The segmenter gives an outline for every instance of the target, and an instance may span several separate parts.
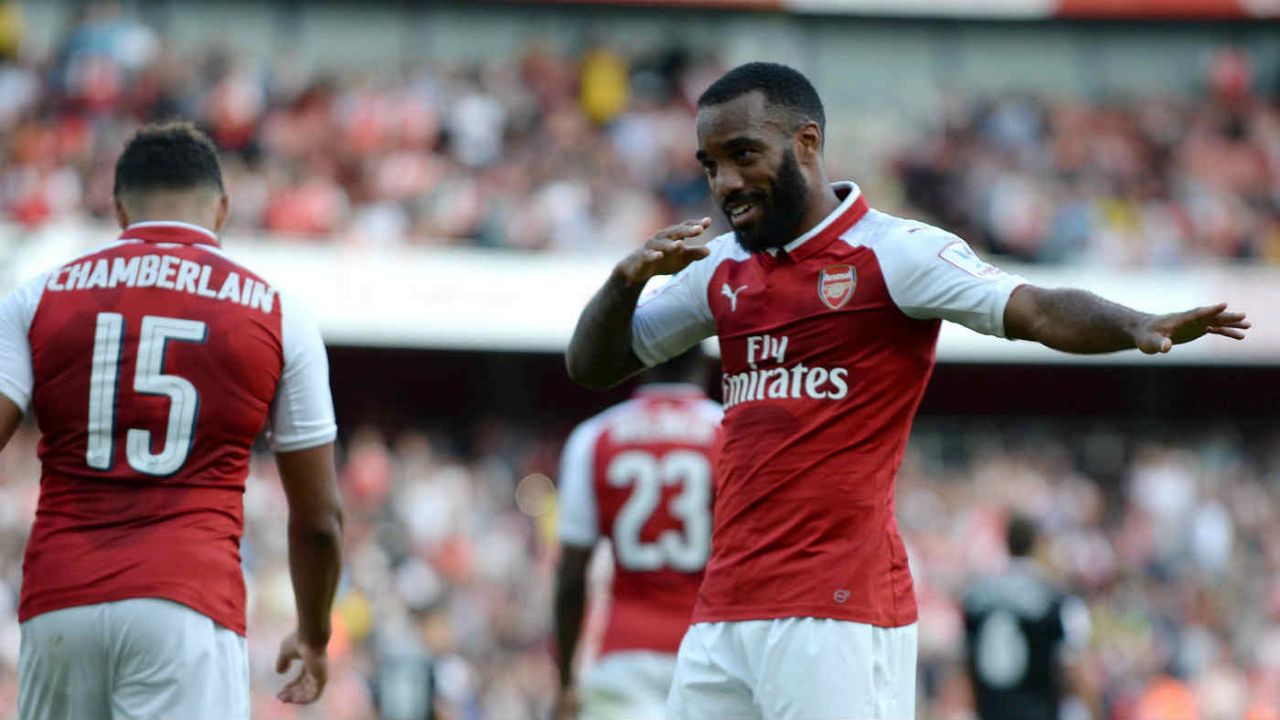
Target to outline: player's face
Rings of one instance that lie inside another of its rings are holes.
[[[697,130],[699,143],[698,158],[706,173],[713,195],[732,227],[740,246],[752,252],[785,245],[801,233],[800,225],[806,212],[809,188],[793,149],[792,133],[777,113],[770,113],[762,93],[754,92],[721,104],[702,108],[698,113]]]

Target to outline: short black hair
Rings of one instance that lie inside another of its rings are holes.
[[[209,137],[192,123],[183,121],[168,121],[146,125],[139,129],[127,143],[115,166],[114,195],[119,199],[124,193],[163,190],[184,190],[207,186],[223,191],[223,184],[216,146]]]
[[[795,126],[811,121],[815,122],[825,134],[825,114],[822,102],[810,81],[800,72],[786,65],[764,62],[752,62],[735,67],[723,75],[702,93],[697,102],[699,108],[725,103],[750,92],[759,91],[763,93],[768,105],[781,107],[791,115]]]
[[[665,362],[650,368],[644,373],[643,378],[644,382],[705,384],[706,378],[706,356],[699,344],[695,344],[685,352]]]
[[[1015,512],[1007,519],[1006,536],[1007,547],[1010,555],[1014,557],[1026,557],[1031,553],[1035,545],[1038,534],[1037,522],[1029,516],[1020,512]]]

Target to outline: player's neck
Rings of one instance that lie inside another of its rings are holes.
[[[841,205],[841,200],[829,182],[824,181],[819,184],[816,183],[809,197],[808,209],[802,219],[796,238],[811,230],[824,220]]]
[[[178,192],[159,192],[129,208],[125,217],[119,218],[126,227],[145,222],[160,222],[183,223],[200,227],[217,233],[218,205],[210,200],[206,193]]]
[[[183,224],[197,227],[216,234],[213,224],[197,216],[157,215],[159,216],[131,217],[126,225],[122,230],[145,223],[162,223]]]

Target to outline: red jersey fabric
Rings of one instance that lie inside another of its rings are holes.
[[[940,319],[954,319],[982,332],[1003,335],[1003,306],[1019,280],[977,260],[962,241],[935,228],[871,211],[854,185],[836,185],[843,203],[822,223],[778,252],[748,253],[728,235],[713,240],[711,256],[692,265],[640,304],[633,329],[635,351],[647,364],[658,362],[705,335],[718,334],[722,354],[725,438],[717,473],[712,554],[693,616],[694,623],[816,616],[894,628],[915,622],[917,614],[907,556],[894,515],[894,479],[903,456],[912,421],[933,368]]]
[[[118,242],[50,273],[30,324],[29,337],[34,390],[30,400],[40,428],[41,490],[34,527],[26,548],[19,620],[66,607],[141,597],[164,598],[187,605],[237,633],[245,633],[245,591],[238,548],[242,529],[242,499],[252,443],[265,424],[284,366],[280,301],[266,281],[217,252],[214,236],[193,226],[149,223],[126,230]]]
[[[696,387],[684,385],[643,385],[632,399],[585,422],[575,430],[566,446],[561,473],[561,539],[567,543],[588,546],[605,537],[612,541],[614,566],[609,615],[600,650],[601,655],[626,650],[644,650],[675,654],[689,622],[710,549],[714,469],[719,448],[721,409]]]

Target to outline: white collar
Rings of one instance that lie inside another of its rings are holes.
[[[789,253],[816,236],[843,214],[848,211],[861,195],[860,189],[853,181],[839,181],[831,183],[831,189],[838,191],[845,188],[849,190],[848,194],[838,206],[816,225],[800,236],[779,248],[768,248],[766,251],[775,256],[780,249]]]
[[[211,240],[218,241],[218,236],[212,231],[200,225],[178,221],[144,221],[131,224],[125,228],[125,232],[140,228],[159,227],[176,227],[198,232],[208,236]]]

